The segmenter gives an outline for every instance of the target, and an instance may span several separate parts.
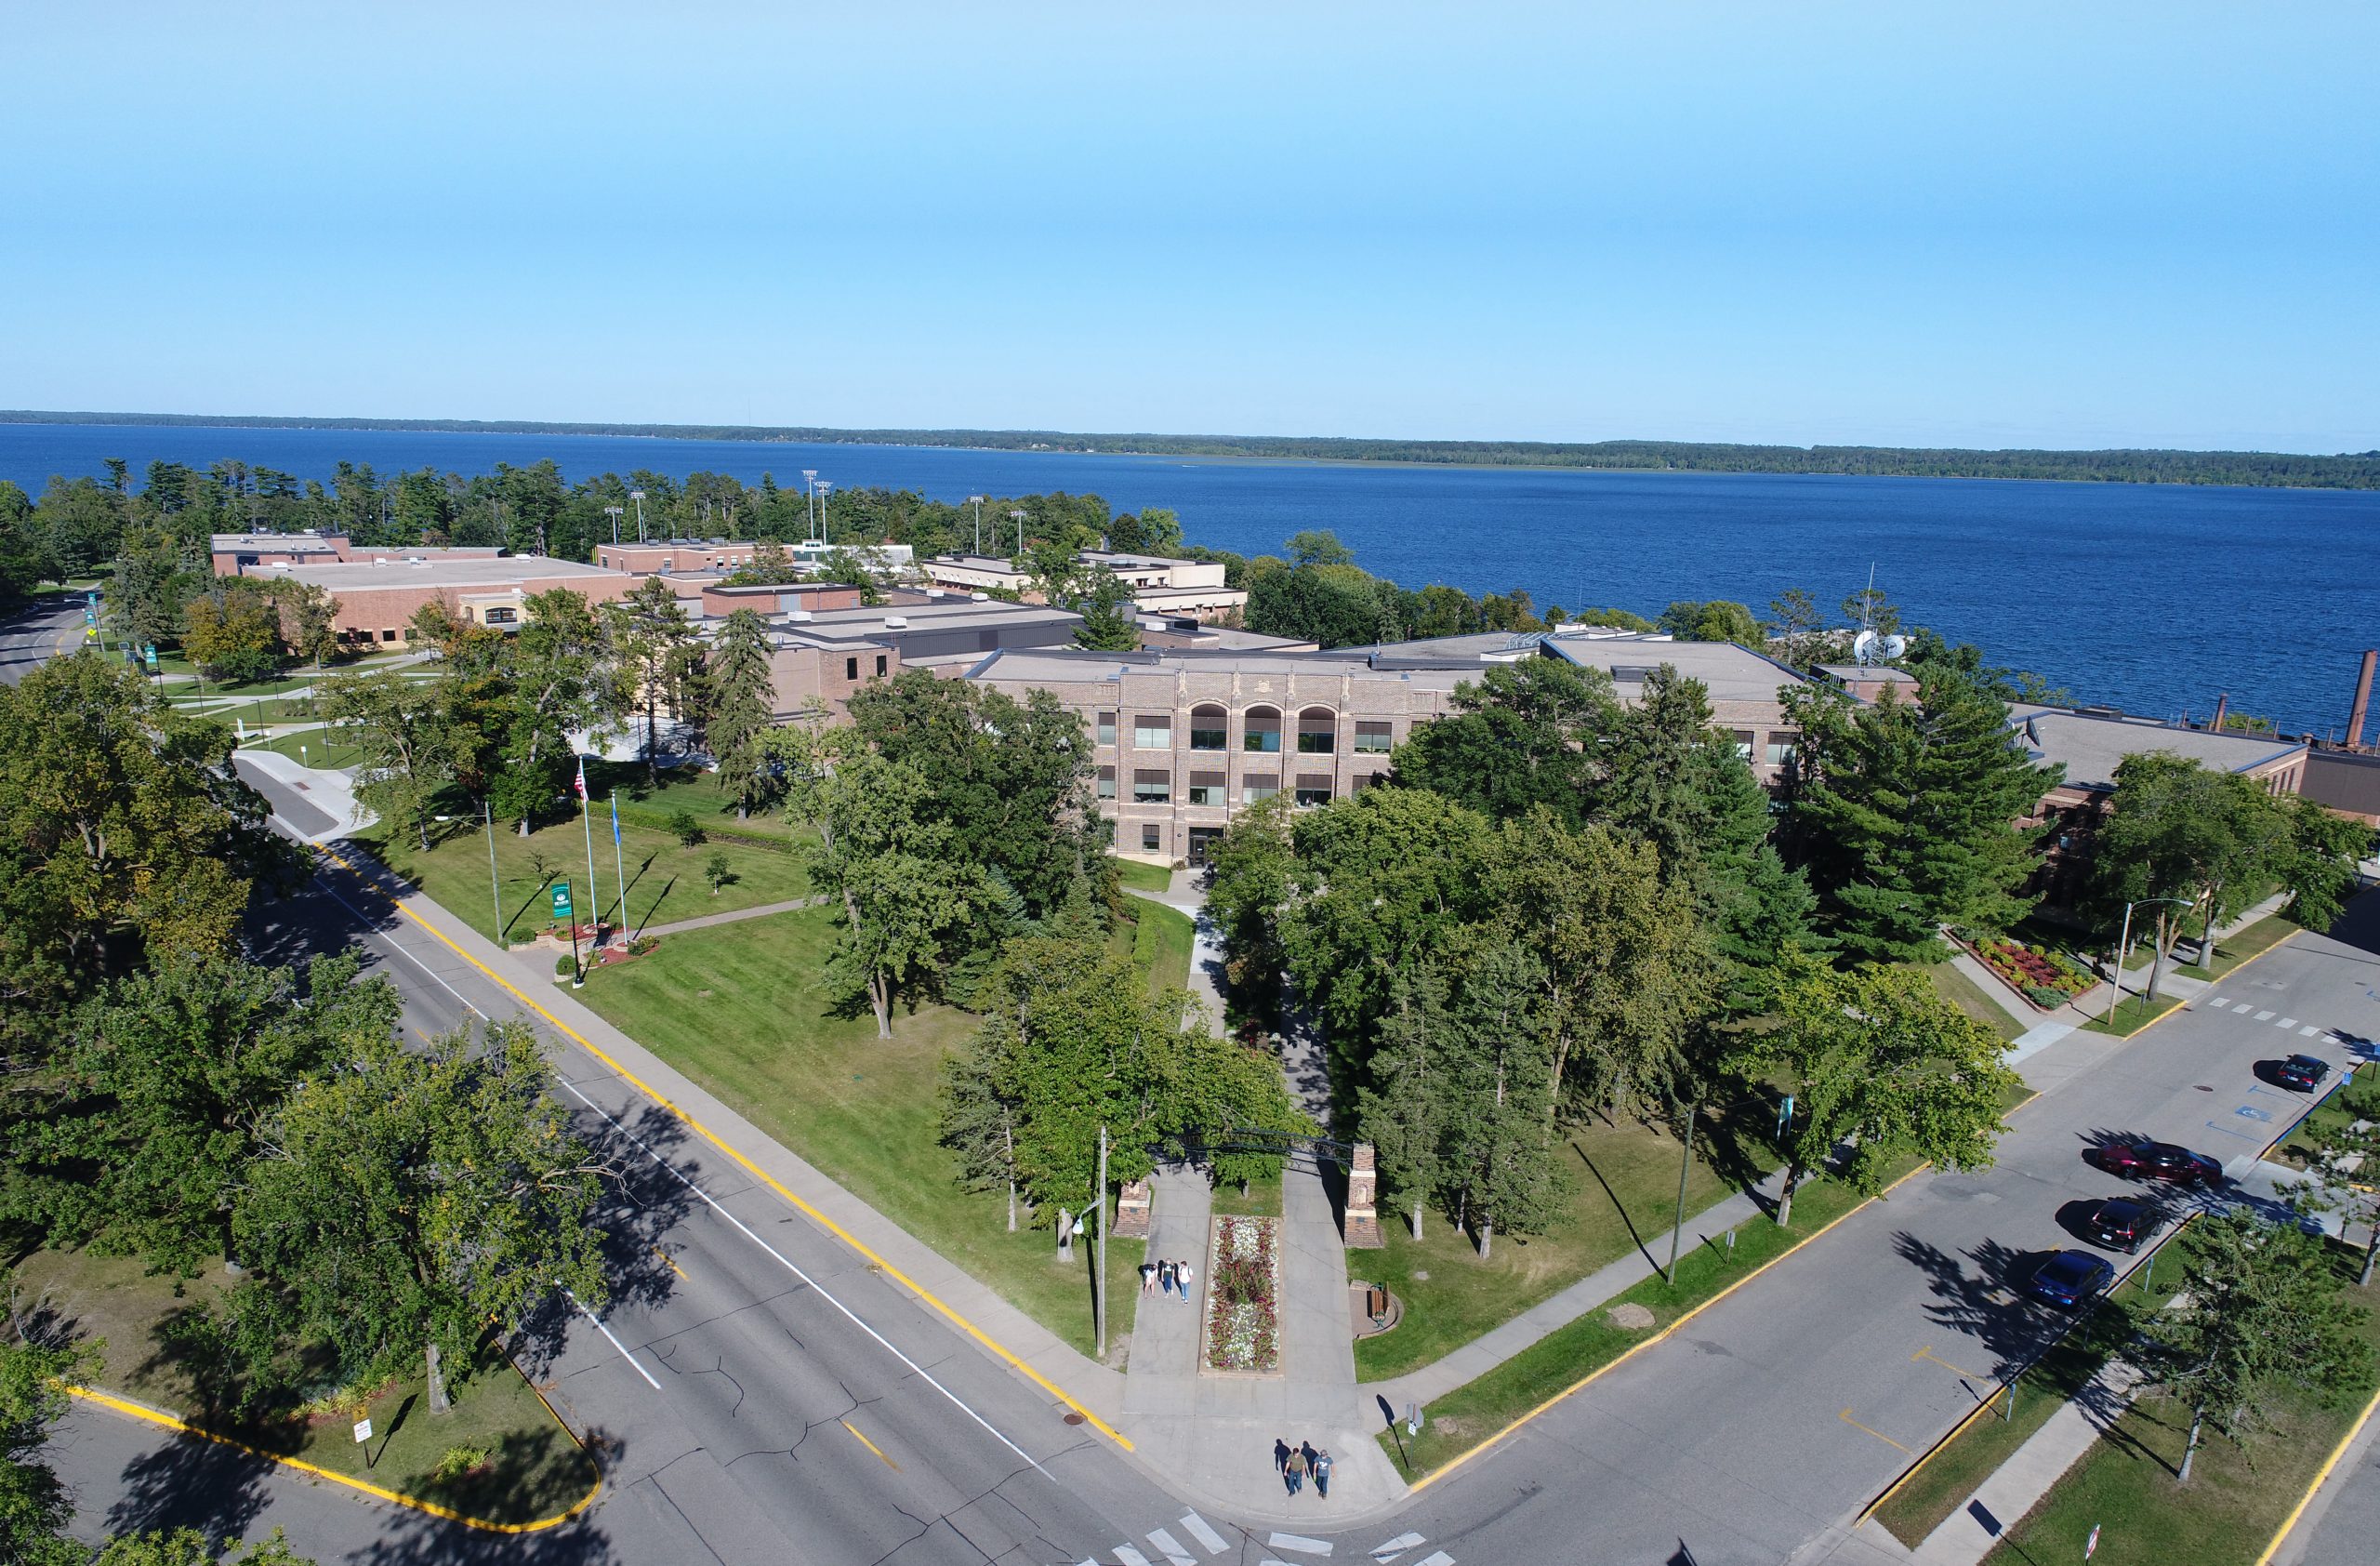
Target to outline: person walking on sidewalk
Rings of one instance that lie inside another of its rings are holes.
[[[1332,1465],[1332,1460],[1327,1449],[1321,1449],[1313,1460],[1312,1468],[1317,1497],[1327,1499]]]
[[[1284,1471],[1288,1494],[1293,1496],[1301,1493],[1306,1473],[1306,1461],[1302,1451],[1293,1449],[1286,1462]]]
[[[1156,1261],[1144,1260],[1139,1268],[1142,1285],[1141,1292],[1144,1297],[1155,1294],[1158,1265]]]
[[[1177,1262],[1175,1266],[1175,1283],[1181,1298],[1186,1303],[1192,1298],[1191,1282],[1196,1271],[1187,1262]]]

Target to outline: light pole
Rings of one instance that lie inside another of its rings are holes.
[[[833,481],[819,480],[814,482],[813,487],[817,498],[817,514],[815,541],[822,544],[829,543],[829,531],[827,509],[829,497],[834,486]]]
[[[506,935],[498,880],[496,844],[493,833],[491,802],[483,798],[483,806],[490,864],[492,902],[495,922],[495,940],[500,949],[509,949]]]
[[[814,533],[814,510],[813,501],[818,471],[814,470],[801,470],[805,498],[806,537]]]
[[[982,507],[986,497],[979,494],[967,497],[968,502],[973,507],[974,520],[974,542],[973,552],[980,557],[983,549],[982,537]]]
[[[1104,1360],[1106,1332],[1107,1279],[1105,1257],[1108,1227],[1107,1201],[1108,1133],[1103,1122],[1099,1128],[1098,1207],[1098,1227],[1094,1236],[1095,1308],[1095,1358]]]
[[[2111,996],[2108,1010],[2102,1019],[2103,1023],[2111,1025],[2112,1015],[2122,997],[2122,961],[2129,943],[2129,922],[2135,907],[2168,903],[2188,906],[2189,899],[2169,896],[2138,899],[2125,903],[2120,939],[2111,964]],[[2154,1001],[2161,953],[2153,943],[2151,960],[2145,1004]]]
[[[1021,561],[1025,552],[1025,524],[1027,514],[1023,509],[1013,509],[1009,512],[1010,518],[1017,524],[1016,558]]]
[[[641,544],[646,541],[645,535],[645,524],[642,510],[642,503],[646,492],[641,489],[630,490],[629,495],[636,507],[638,537]]]
[[[620,541],[619,534],[620,521],[625,512],[625,508],[615,505],[603,507],[604,511],[612,520],[614,541],[616,548]]]

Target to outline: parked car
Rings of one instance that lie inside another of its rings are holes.
[[[2129,1254],[2136,1252],[2141,1244],[2155,1232],[2159,1223],[2157,1212],[2146,1202],[2123,1198],[2112,1198],[2100,1201],[2083,1224],[2086,1238],[2096,1244]]]
[[[2312,1091],[2326,1080],[2332,1068],[2330,1063],[2319,1057],[2302,1054],[2295,1054],[2278,1063],[2274,1069],[2275,1079],[2282,1086],[2302,1091]]]
[[[2171,1143],[2114,1143],[2098,1150],[2097,1162],[2105,1172],[2126,1177],[2164,1181],[2184,1186],[2212,1186],[2221,1179],[2221,1164],[2214,1159]]]
[[[2036,1266],[2023,1286],[2033,1299],[2063,1308],[2074,1308],[2089,1301],[2111,1283],[2115,1272],[2111,1263],[2091,1253],[2075,1250],[2061,1250],[2051,1254]]]

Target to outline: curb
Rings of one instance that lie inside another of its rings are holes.
[[[70,1396],[141,1422],[238,1450],[260,1460],[346,1487],[392,1504],[448,1520],[477,1531],[508,1534],[525,1534],[552,1529],[576,1517],[598,1498],[604,1486],[601,1476],[590,1492],[564,1511],[523,1523],[505,1523],[486,1520],[327,1469],[298,1458],[273,1453],[191,1425],[174,1415],[118,1396],[74,1384],[60,1384]],[[557,1424],[583,1453],[584,1447],[575,1432],[556,1416]],[[537,1392],[540,1403],[552,1415],[551,1405]]]
[[[364,883],[365,890],[387,898],[397,912],[427,932],[656,1105],[725,1155],[845,1245],[1014,1370],[1022,1374],[1128,1453],[1135,1449],[1132,1441],[1099,1415],[804,1199],[799,1196],[737,1149],[468,951],[438,927],[369,881],[364,873],[330,847],[316,845],[322,856]]]

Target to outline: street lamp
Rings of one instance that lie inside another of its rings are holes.
[[[974,509],[974,553],[980,557],[983,549],[982,537],[982,506],[986,498],[981,494],[966,497],[967,500]]]
[[[620,541],[619,534],[620,521],[625,512],[625,508],[615,505],[603,507],[604,513],[611,518],[614,535],[614,542],[616,548]]]
[[[642,504],[646,492],[641,488],[629,491],[629,498],[636,503],[637,525],[640,543],[645,542],[645,524],[642,510]]]
[[[1021,560],[1025,551],[1025,523],[1028,514],[1022,509],[1012,509],[1008,515],[1017,524],[1017,537],[1016,555]]]
[[[2119,943],[2111,963],[2111,999],[2102,1022],[2111,1024],[2112,1015],[2122,996],[2122,958],[2129,943],[2129,923],[2135,907],[2161,904],[2190,905],[2194,900],[2173,896],[2135,899],[2125,904]],[[2152,944],[2152,953],[2145,1003],[2154,1003],[2162,952]]]
[[[802,470],[801,473],[804,482],[806,534],[814,533],[814,492],[818,475],[816,470]]]
[[[817,499],[817,512],[815,542],[824,544],[828,542],[828,532],[827,501],[834,485],[832,481],[820,480],[813,482]]]

